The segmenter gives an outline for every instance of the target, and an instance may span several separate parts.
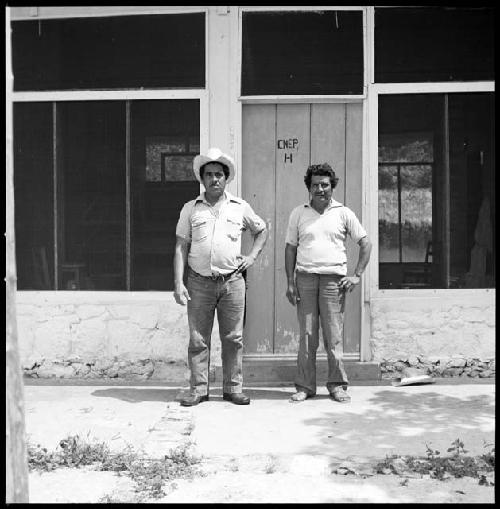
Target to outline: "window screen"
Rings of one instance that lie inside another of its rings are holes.
[[[375,8],[375,82],[408,82],[494,80],[494,8],[460,8],[427,7],[423,8]]]
[[[15,91],[39,90],[132,88],[149,87],[205,87],[205,21],[203,13],[188,14],[127,16],[115,17],[12,21],[12,55]]]
[[[173,261],[175,245],[175,229],[182,205],[199,194],[200,188],[192,169],[193,159],[200,149],[199,100],[167,100],[139,101],[68,101],[52,103],[23,103],[14,105],[14,183],[16,230],[16,259],[18,271],[18,289],[23,290],[173,290]],[[127,210],[131,216],[130,237],[127,232]],[[127,111],[130,111],[130,129],[127,128]],[[130,192],[126,193],[128,177]]]
[[[53,128],[52,103],[20,103],[14,105],[14,175],[16,248],[17,286],[18,290],[54,290],[54,237]]]
[[[363,28],[361,11],[317,11],[313,12],[243,12],[242,82],[241,95],[290,94],[330,94],[334,95],[363,94]]]
[[[495,191],[494,97],[492,93],[456,94],[387,95],[379,97],[379,188],[378,192],[379,214],[379,288],[495,288]]]

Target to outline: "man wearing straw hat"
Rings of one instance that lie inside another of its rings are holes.
[[[222,352],[223,384],[223,399],[239,405],[248,405],[251,399],[242,392],[242,339],[245,302],[245,282],[242,273],[252,265],[264,246],[268,235],[265,222],[256,214],[248,203],[225,190],[227,184],[235,177],[234,160],[217,148],[210,148],[207,153],[196,156],[193,165],[195,176],[205,189],[197,198],[186,203],[181,210],[176,230],[176,244],[174,262],[175,299],[178,304],[187,305],[189,329],[188,361],[190,370],[190,393],[179,401],[184,406],[193,406],[209,399],[208,386],[211,335],[215,310],[218,318]],[[254,236],[253,249],[246,255],[241,254],[241,234],[247,228]],[[187,264],[187,285],[184,284],[184,273]]]

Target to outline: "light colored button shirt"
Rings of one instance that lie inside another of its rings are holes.
[[[227,274],[238,268],[237,256],[241,254],[241,236],[243,230],[248,229],[254,234],[258,233],[265,228],[265,221],[257,215],[246,201],[233,195],[226,191],[224,200],[212,206],[205,200],[205,193],[200,194],[197,198],[186,203],[181,210],[176,229],[176,235],[190,241],[190,247],[188,257],[188,265],[196,272],[205,276],[210,276],[216,274]]]
[[[348,235],[356,242],[368,235],[352,210],[331,198],[330,204],[321,215],[307,203],[294,208],[290,214],[286,238],[286,242],[297,247],[296,271],[309,273],[347,275],[347,260],[345,243]]]

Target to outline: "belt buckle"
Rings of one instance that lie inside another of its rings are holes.
[[[219,279],[223,280],[223,275],[221,274],[213,274],[212,273],[211,278],[213,281],[218,281]]]

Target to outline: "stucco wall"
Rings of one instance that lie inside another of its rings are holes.
[[[407,365],[417,366],[446,365],[457,367],[457,358],[461,367],[471,366],[474,361],[489,361],[495,357],[495,290],[462,290],[419,294],[413,291],[413,296],[407,293],[391,292],[371,300],[371,331],[370,346],[373,360],[389,365],[407,360]]]
[[[17,304],[18,338],[22,367],[27,375],[42,377],[82,378],[119,377],[134,379],[155,379],[177,382],[188,380],[189,374],[187,366],[188,329],[186,308],[175,303],[172,292],[145,293],[105,292],[18,292],[16,298]],[[217,321],[215,320],[212,342],[211,371],[221,364]]]

